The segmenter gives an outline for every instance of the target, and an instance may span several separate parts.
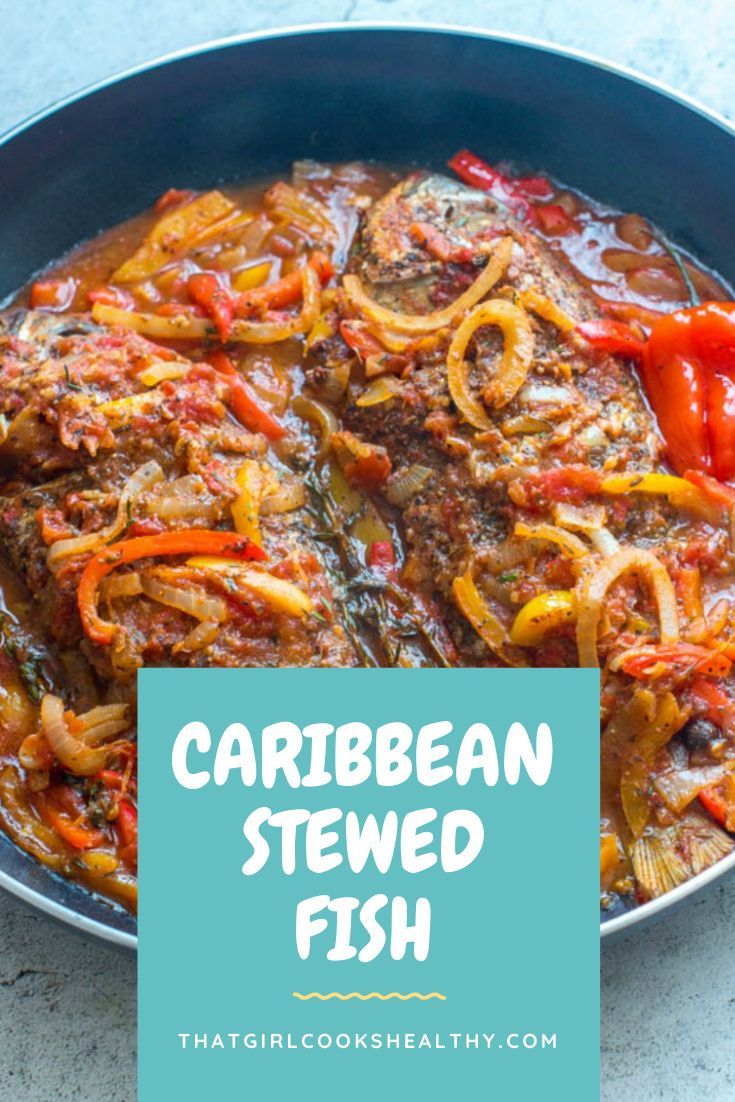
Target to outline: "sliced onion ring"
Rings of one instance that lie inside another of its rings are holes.
[[[201,621],[211,620],[221,624],[227,618],[227,603],[220,597],[206,595],[200,591],[170,585],[154,577],[142,575],[141,582],[144,594],[157,602],[179,610]]]
[[[291,477],[279,484],[277,489],[272,492],[267,492],[261,501],[260,513],[265,516],[291,512],[304,506],[306,502],[306,490],[303,482]]]
[[[308,595],[292,582],[274,575],[266,571],[217,556],[200,555],[187,559],[187,566],[197,569],[230,575],[244,590],[257,596],[275,612],[301,617],[308,615],[313,611],[313,603]]]
[[[291,404],[294,412],[301,418],[316,423],[321,431],[320,442],[318,457],[323,458],[327,455],[331,447],[331,436],[339,430],[339,422],[333,410],[325,404],[300,393],[293,400]]]
[[[414,463],[396,477],[390,479],[385,488],[384,492],[387,499],[393,506],[402,507],[412,497],[423,489],[435,476],[435,472],[432,468]]]
[[[486,402],[498,408],[505,406],[522,387],[532,363],[534,348],[534,339],[528,316],[521,308],[503,299],[494,299],[478,305],[460,325],[451,342],[447,358],[447,376],[449,389],[452,399],[465,420],[482,431],[488,431],[492,425],[483,407],[471,391],[468,366],[465,360],[466,349],[477,329],[487,325],[497,325],[503,332],[505,345],[500,364],[494,377],[482,391]]]
[[[554,503],[553,508],[553,516],[557,525],[564,528],[589,532],[600,529],[605,523],[606,517],[606,510],[604,506],[596,504],[590,504],[583,506],[577,506],[566,503]]]
[[[45,694],[41,704],[41,729],[52,751],[61,764],[75,774],[84,776],[93,775],[105,767],[111,755],[118,749],[113,743],[105,746],[91,747],[83,739],[76,737],[71,733],[66,719],[63,702],[55,695]]]
[[[219,622],[212,620],[204,620],[199,623],[179,642],[174,645],[171,651],[175,654],[182,652],[191,654],[212,644],[215,640],[219,631]]]
[[[510,262],[512,251],[512,238],[508,236],[501,239],[494,249],[484,269],[471,286],[450,305],[440,310],[424,315],[409,315],[392,311],[374,301],[367,295],[359,278],[354,275],[346,275],[343,280],[343,287],[349,299],[362,314],[380,325],[399,333],[424,334],[452,325],[460,315],[480,301],[499,280]]]
[[[158,340],[184,339],[205,340],[214,335],[215,328],[211,320],[187,315],[167,316],[124,310],[97,302],[93,304],[92,315],[95,320],[102,324],[127,328]],[[320,278],[309,264],[302,267],[303,291],[303,304],[299,314],[286,320],[253,322],[238,319],[233,322],[229,337],[230,342],[265,344],[276,343],[309,331],[319,315],[320,297]]]
[[[578,605],[577,638],[580,666],[590,668],[599,667],[597,648],[597,632],[608,590],[618,579],[627,574],[636,571],[645,577],[651,588],[658,607],[660,626],[660,641],[667,644],[679,642],[679,625],[675,591],[670,577],[665,567],[652,552],[639,548],[628,548],[617,551],[598,568],[590,572],[580,580],[578,588]]]
[[[129,523],[129,511],[138,496],[153,485],[163,479],[163,472],[158,462],[150,461],[137,469],[124,485],[119,497],[116,516],[111,524],[95,532],[57,541],[50,546],[47,555],[47,565],[53,573],[65,559],[96,551],[119,535]]]
[[[607,527],[603,526],[600,528],[589,531],[589,537],[594,547],[603,557],[608,558],[617,553],[621,547],[615,536],[611,533]]]
[[[574,559],[582,558],[589,555],[589,549],[580,538],[561,528],[547,524],[541,524],[533,526],[528,525],[523,522],[517,522],[514,529],[514,535],[530,539],[542,539],[553,543],[560,547],[563,553],[568,557]]]

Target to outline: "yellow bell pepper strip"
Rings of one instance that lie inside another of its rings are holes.
[[[184,254],[195,243],[202,232],[234,211],[236,205],[217,190],[198,196],[183,204],[168,209],[155,225],[135,253],[113,273],[111,280],[115,283],[125,283],[147,279],[173,258]]]
[[[676,507],[686,509],[716,524],[721,518],[722,509],[718,509],[715,502],[689,480],[674,475],[653,473],[611,474],[603,479],[601,489],[603,493],[614,495],[631,493],[662,494]]]
[[[271,271],[272,263],[269,259],[255,264],[252,264],[248,267],[240,270],[232,276],[232,287],[235,292],[241,293],[249,291],[261,286],[265,283]]]
[[[152,388],[158,385],[163,381],[180,379],[186,375],[189,369],[187,365],[181,363],[159,362],[150,366],[139,372],[136,376],[137,381],[148,387]]]
[[[304,348],[305,353],[310,353],[314,347],[331,338],[336,332],[330,311],[326,309],[318,318],[309,332],[305,341]]]
[[[576,620],[577,605],[574,593],[566,590],[557,590],[544,593],[529,600],[517,614],[510,631],[510,642],[520,646],[537,646],[548,631]]]
[[[230,559],[213,556],[204,555],[191,557],[187,562],[187,566],[198,569],[231,574],[246,589],[264,601],[273,611],[299,617],[309,615],[313,610],[313,603],[310,597],[292,582],[261,570],[243,565]]]
[[[231,506],[231,512],[236,531],[261,546],[262,540],[259,524],[259,511],[264,489],[262,468],[256,460],[247,459],[241,465],[236,476],[236,482],[240,491],[236,499]]]
[[[453,584],[453,593],[457,605],[490,650],[497,654],[501,652],[506,639],[506,633],[500,622],[491,612],[476,587],[469,569],[463,576],[455,578]]]
[[[252,541],[238,534],[206,529],[188,529],[123,540],[99,552],[89,560],[81,576],[77,593],[77,602],[83,629],[93,642],[103,645],[112,643],[117,633],[116,625],[101,619],[97,610],[98,587],[101,580],[118,567],[139,559],[167,555],[190,554],[212,554],[248,561],[266,559],[265,552]]]

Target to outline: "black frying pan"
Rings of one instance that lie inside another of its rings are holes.
[[[442,168],[448,156],[465,145],[491,161],[509,158],[525,169],[545,171],[618,208],[643,213],[704,262],[735,282],[735,220],[732,216],[732,182],[735,177],[735,130],[724,120],[654,82],[601,61],[528,40],[442,27],[338,25],[246,35],[158,61],[73,96],[13,130],[0,145],[0,300],[77,242],[139,211],[170,186],[208,187],[217,182],[285,172],[293,160],[309,157],[330,161],[369,159]],[[129,949],[135,946],[135,921],[78,887],[54,877],[0,837],[0,884],[52,916]],[[735,867],[735,855],[665,897],[603,925],[611,933],[668,910]]]

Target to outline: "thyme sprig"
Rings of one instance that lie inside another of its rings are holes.
[[[393,668],[399,665],[403,648],[402,638],[419,637],[432,664],[450,668],[451,664],[435,640],[408,593],[392,581],[367,572],[345,527],[343,520],[327,486],[313,469],[304,480],[313,497],[309,512],[320,528],[310,536],[332,545],[340,560],[342,591],[338,603],[347,633],[363,665],[375,666],[379,664],[368,650],[359,634],[358,621],[367,625],[375,632],[385,664]],[[389,613],[388,595],[400,610],[400,620],[396,621]]]

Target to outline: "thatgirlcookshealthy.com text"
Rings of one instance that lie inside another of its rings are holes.
[[[558,1046],[557,1033],[517,1032],[500,1033],[492,1032],[467,1033],[463,1032],[423,1033],[415,1032],[301,1032],[297,1033],[213,1032],[177,1033],[177,1046],[181,1049],[193,1052],[270,1050],[275,1051],[302,1050],[417,1050],[421,1051],[444,1050],[459,1050],[488,1052],[506,1049],[513,1051],[556,1050]]]

